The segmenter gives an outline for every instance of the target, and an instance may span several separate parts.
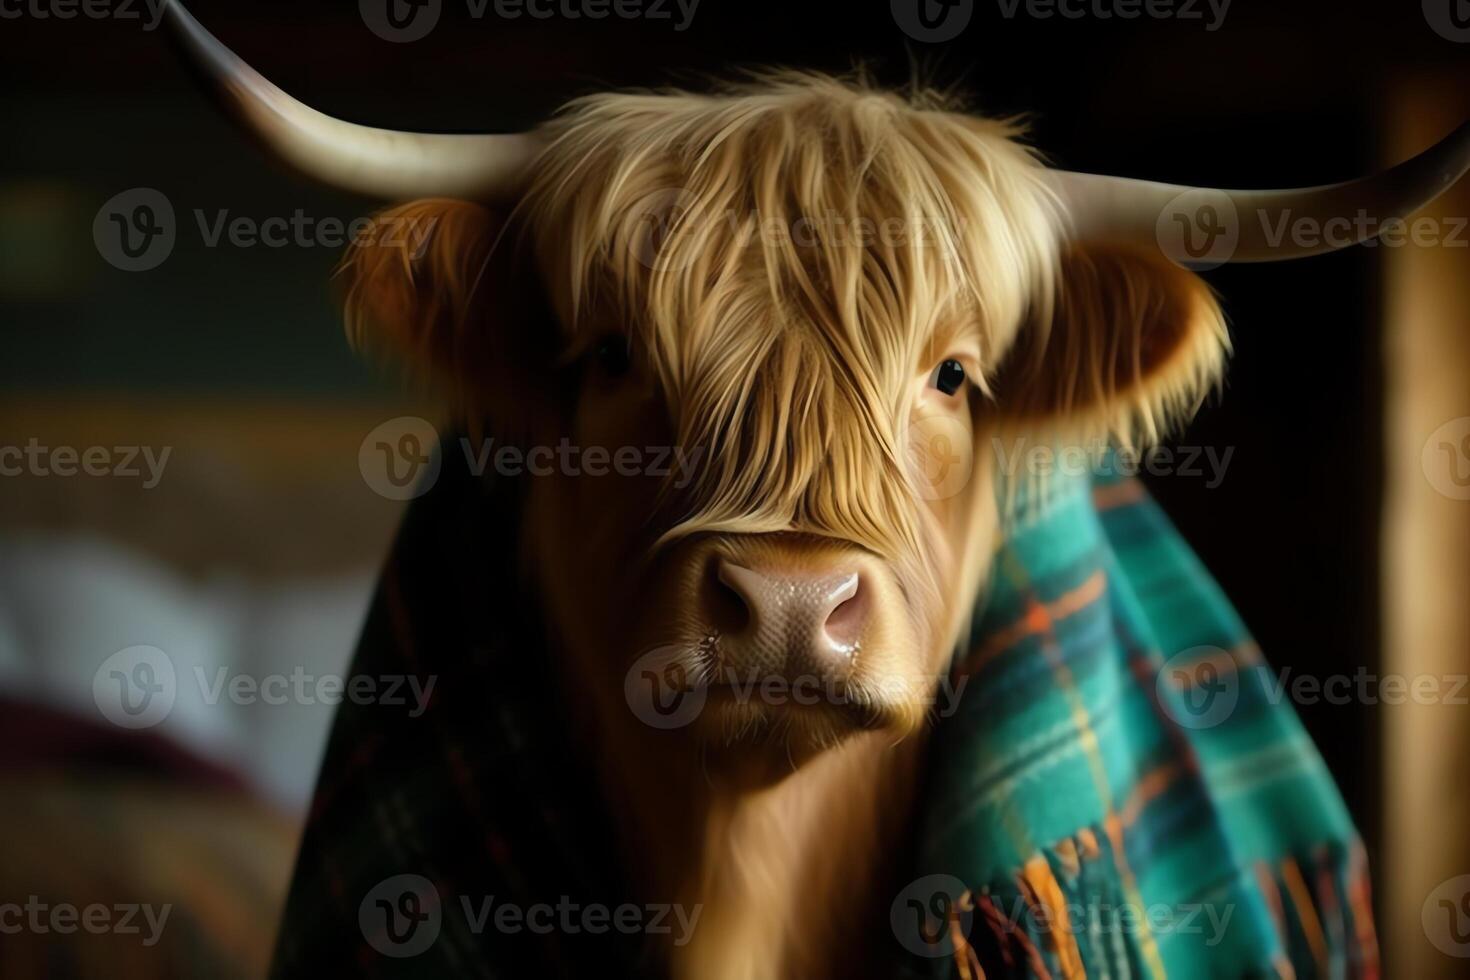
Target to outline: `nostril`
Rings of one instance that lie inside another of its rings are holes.
[[[752,622],[755,617],[758,605],[761,580],[757,573],[720,558],[717,564],[715,576],[716,584],[712,592],[715,597],[714,610],[717,624],[729,632],[735,632]]]
[[[859,641],[867,613],[868,596],[858,573],[853,573],[828,595],[834,604],[823,625],[823,629],[830,641],[845,647],[852,647]]]

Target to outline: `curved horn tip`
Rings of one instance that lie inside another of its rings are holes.
[[[439,196],[495,201],[513,198],[523,185],[529,165],[541,148],[533,134],[432,134],[396,131],[355,124],[326,115],[304,104],[259,74],[204,28],[178,0],[165,0],[165,10],[174,36],[180,41],[191,61],[206,71],[247,125],[276,154],[299,171],[322,182],[368,196],[394,200]]]
[[[1376,237],[1388,222],[1400,220],[1435,199],[1470,171],[1470,124],[1469,120],[1431,148],[1377,175],[1336,184],[1281,190],[1230,190],[1191,187],[1063,171],[1048,171],[1049,181],[1061,204],[1070,232],[1077,237],[1111,238],[1155,246],[1183,265],[1200,270],[1229,262],[1271,262],[1322,254]],[[1305,242],[1291,235],[1287,222],[1309,221],[1320,233]],[[1330,240],[1320,232],[1345,221],[1355,230],[1352,235]],[[1364,215],[1377,230],[1364,230],[1356,219]]]

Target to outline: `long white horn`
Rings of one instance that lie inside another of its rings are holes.
[[[437,195],[490,202],[512,200],[524,184],[529,164],[540,148],[532,134],[427,134],[396,131],[353,124],[323,114],[298,101],[259,74],[218,41],[176,0],[167,0],[166,13],[172,29],[193,60],[219,85],[231,105],[276,154],[306,175],[332,185],[382,199],[400,200]]]
[[[1226,262],[1268,262],[1315,255],[1371,239],[1437,197],[1470,169],[1470,125],[1468,121],[1434,147],[1380,174],[1337,184],[1286,190],[1228,190],[1192,187],[1064,171],[1048,172],[1076,237],[1152,242],[1187,264],[1216,265]]]

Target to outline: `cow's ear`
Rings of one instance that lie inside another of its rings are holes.
[[[1229,344],[1223,313],[1206,283],[1154,250],[1125,245],[1074,243],[1065,247],[1060,257],[1055,299],[1048,310],[1025,325],[994,377],[991,387],[1002,423],[1048,433],[1067,441],[1111,436],[1129,442],[1156,440],[1170,425],[1189,418],[1221,377]]]
[[[529,290],[513,268],[518,250],[506,241],[504,219],[479,204],[449,199],[426,199],[390,208],[374,216],[353,241],[337,274],[349,340],[358,347],[422,380],[466,410],[493,411],[485,397],[504,390],[506,375],[532,370],[521,348],[526,325],[507,321],[523,318]]]

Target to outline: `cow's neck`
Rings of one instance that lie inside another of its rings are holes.
[[[858,937],[873,935],[870,922],[886,922],[894,860],[902,852],[920,739],[914,736],[896,745],[891,736],[864,733],[806,763],[777,784],[755,791],[723,791],[713,785],[698,764],[676,773],[656,766],[656,807],[631,807],[632,848],[652,896],[674,896],[689,916],[697,905],[699,920],[686,943],[669,948],[673,977],[736,980],[854,975],[849,965],[870,966]]]

